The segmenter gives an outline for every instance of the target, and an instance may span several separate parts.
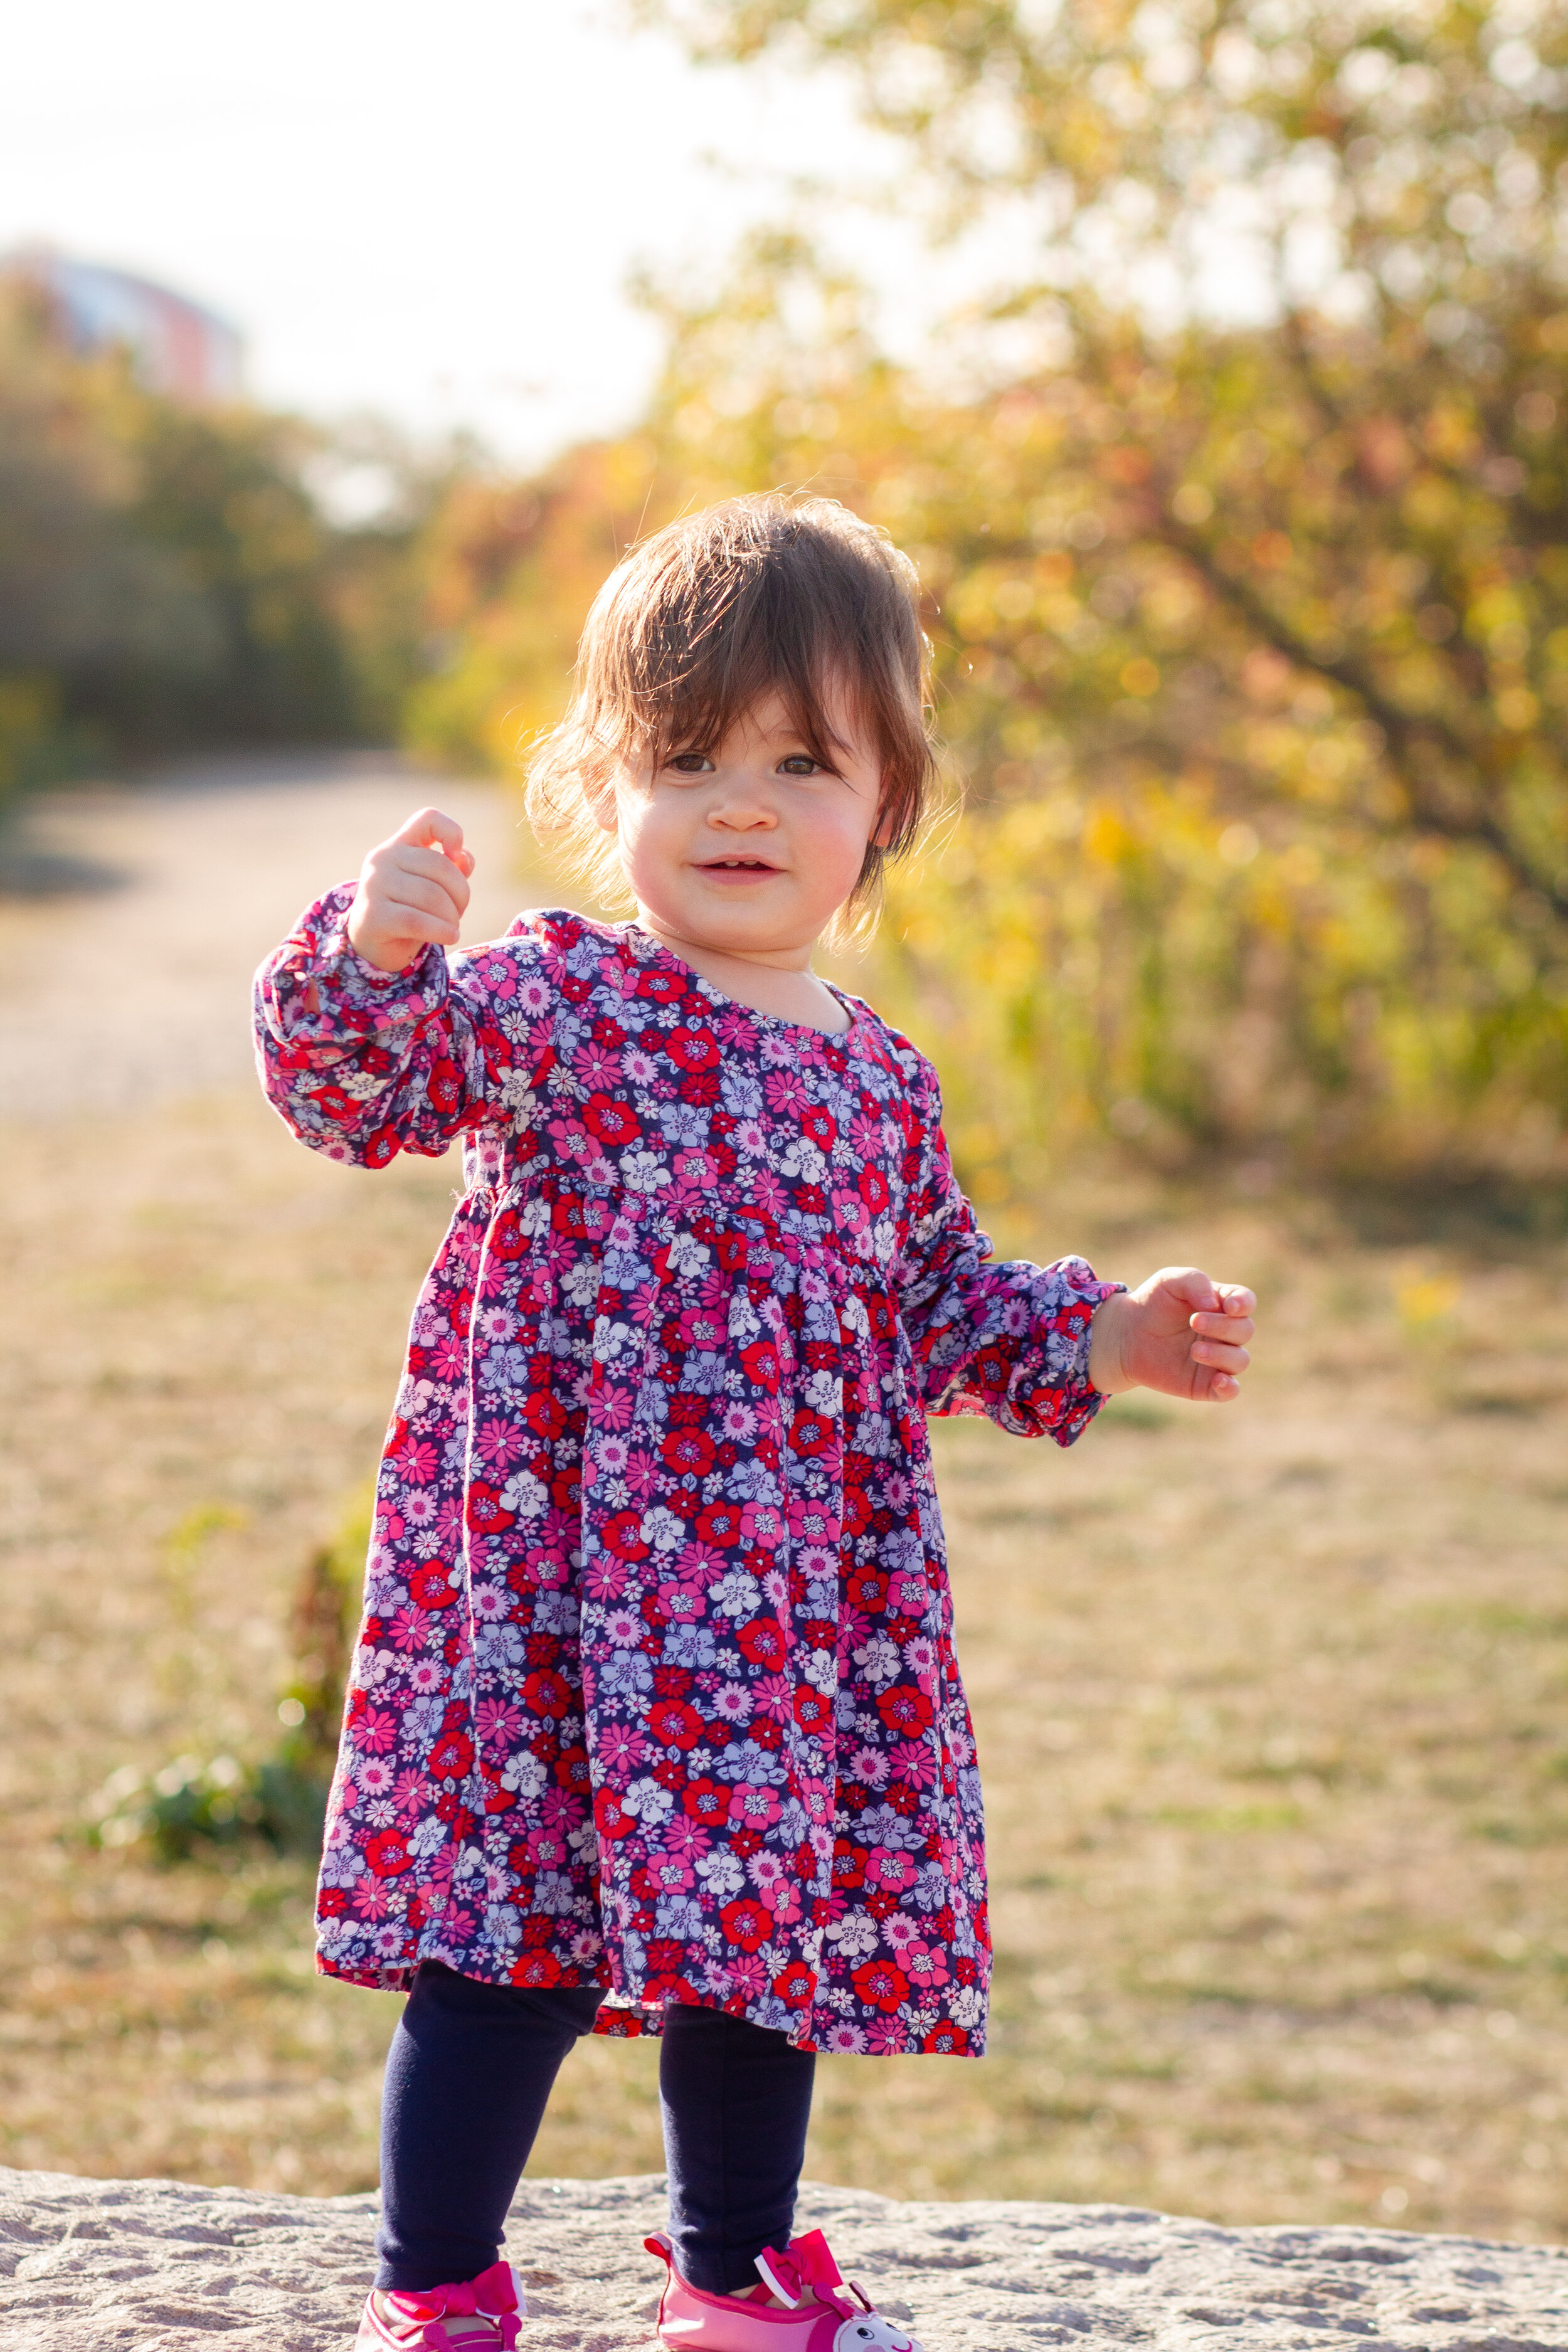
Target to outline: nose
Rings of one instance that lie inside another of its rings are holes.
[[[778,822],[777,812],[760,785],[737,780],[715,798],[707,812],[707,824],[716,829],[742,832],[775,829]]]

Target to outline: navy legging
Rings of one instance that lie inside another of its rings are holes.
[[[603,1995],[595,1989],[528,1990],[483,1984],[429,1961],[421,1964],[388,2054],[382,2116],[383,2216],[377,2237],[377,2286],[410,2292],[472,2278],[498,2259],[507,2214],[561,2064],[575,2041],[591,2028]],[[660,2096],[676,2269],[689,2284],[710,2293],[731,2293],[757,2284],[756,2253],[788,2242],[809,2115],[816,2060],[780,2034],[710,2009],[670,2004],[664,2012]]]

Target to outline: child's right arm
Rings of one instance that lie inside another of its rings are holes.
[[[514,1123],[549,1050],[549,1018],[519,1020],[514,989],[504,1005],[486,981],[483,960],[450,966],[443,949],[457,942],[473,862],[454,820],[426,808],[367,856],[358,884],[338,887],[314,904],[256,976],[255,1024],[260,1077],[268,1098],[298,1138],[332,1159],[372,1167],[385,1165],[401,1149],[439,1157],[466,1129]],[[504,978],[518,951],[496,950]]]

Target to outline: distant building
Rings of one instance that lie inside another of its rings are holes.
[[[237,331],[215,314],[170,289],[124,271],[63,257],[47,250],[26,250],[0,259],[0,275],[35,285],[51,305],[62,338],[75,350],[89,353],[121,345],[132,353],[138,376],[152,390],[177,401],[198,404],[235,400],[241,393],[243,342]]]

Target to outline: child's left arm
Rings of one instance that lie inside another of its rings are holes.
[[[1121,1283],[1100,1280],[1081,1258],[1067,1257],[1048,1265],[995,1260],[954,1175],[942,1128],[940,1094],[929,1066],[916,1078],[914,1108],[924,1141],[921,1167],[910,1196],[910,1225],[898,1278],[900,1318],[909,1338],[922,1403],[928,1414],[984,1414],[1012,1433],[1071,1444],[1111,1394],[1141,1384],[1194,1400],[1226,1402],[1235,1397],[1252,1328],[1253,1294],[1235,1285],[1217,1285],[1195,1269],[1164,1269],[1130,1295]]]

